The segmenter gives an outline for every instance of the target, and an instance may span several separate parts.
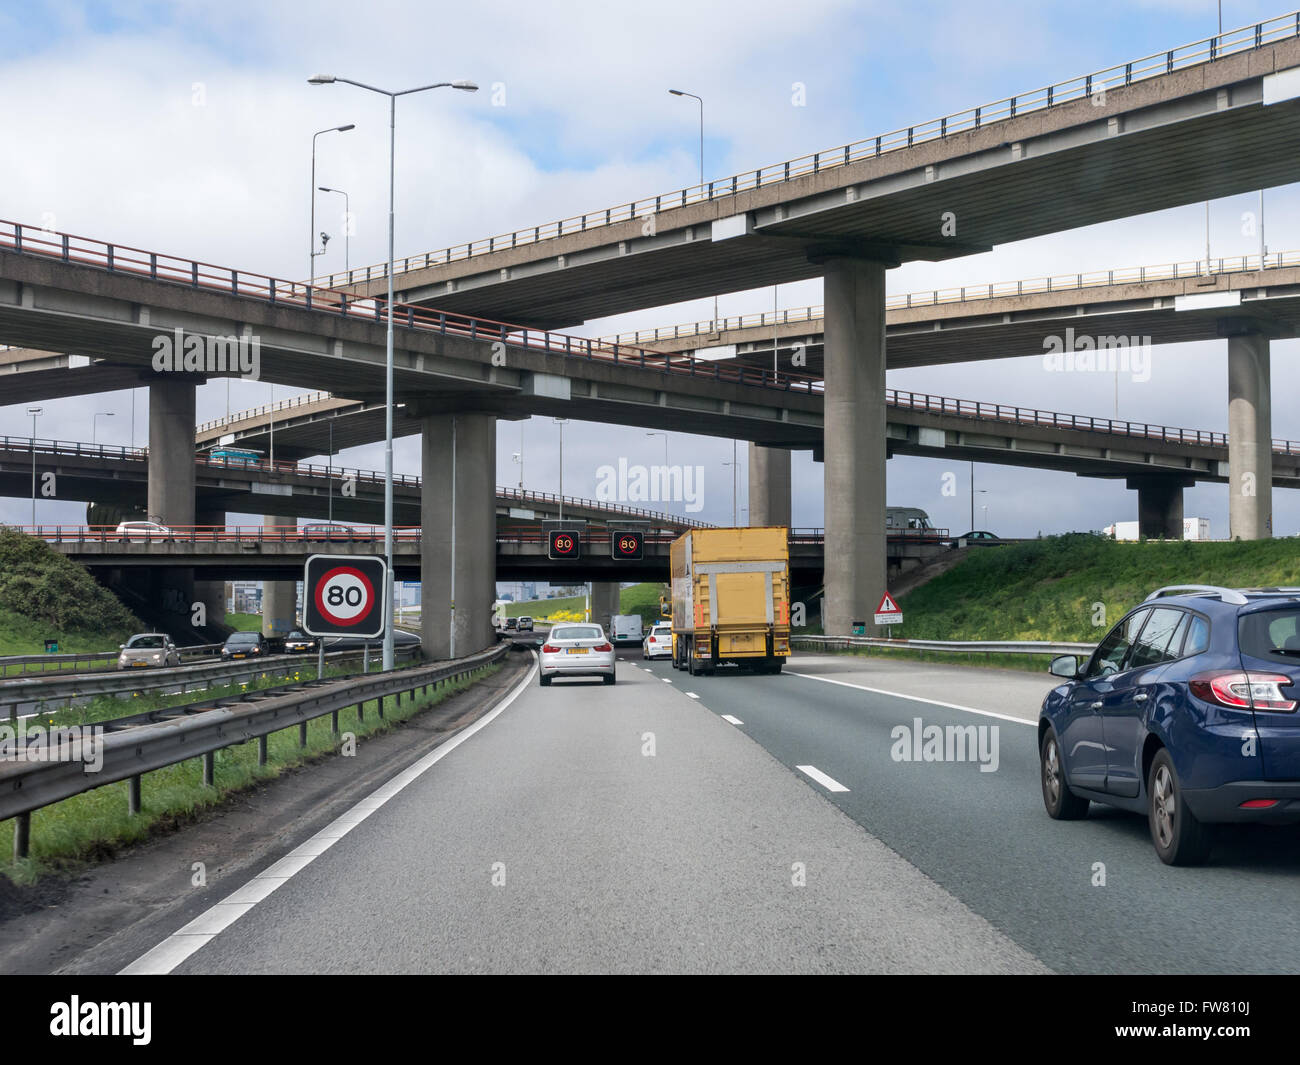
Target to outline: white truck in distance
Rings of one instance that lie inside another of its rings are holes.
[[[1209,519],[1201,518],[1184,518],[1182,540],[1210,540],[1210,526]],[[1121,541],[1135,541],[1140,539],[1138,521],[1118,522],[1103,529],[1102,534]]]
[[[639,644],[643,641],[642,620],[640,615],[612,615],[610,623],[610,639],[615,644],[635,643]]]

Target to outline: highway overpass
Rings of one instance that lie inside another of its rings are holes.
[[[199,524],[224,525],[226,512],[382,524],[384,475],[374,471],[289,461],[227,462],[204,453],[195,457],[196,512],[206,519]],[[30,494],[34,458],[38,478],[54,473],[56,499],[128,505],[145,512],[148,495],[148,449],[36,439],[34,456],[31,439],[0,436],[0,495],[23,498]],[[563,516],[578,519],[643,523],[655,528],[684,529],[707,525],[690,517],[625,504],[563,496],[534,492],[499,486],[495,489],[498,520],[530,520]],[[422,480],[419,476],[398,474],[394,478],[395,522],[400,525],[419,524]]]
[[[431,252],[399,258],[394,280],[399,300],[433,303],[440,309],[553,329],[620,312],[820,276],[836,256],[887,263],[953,258],[1009,242],[1295,181],[1300,170],[1291,150],[1300,120],[1286,71],[1300,64],[1297,19],[1287,15],[989,104],[738,174]],[[374,266],[324,278],[325,284],[373,297],[385,295],[386,266]]]
[[[383,528],[356,529],[346,540],[310,537],[296,527],[194,528],[173,530],[173,535],[161,541],[122,543],[110,527],[38,526],[26,531],[40,536],[59,552],[94,571],[157,572],[172,569],[191,571],[204,581],[261,580],[280,583],[301,580],[305,560],[313,554],[383,554]],[[581,534],[582,557],[575,560],[549,560],[543,527],[536,524],[502,525],[495,534],[495,563],[498,580],[542,580],[562,584],[591,581],[616,586],[618,581],[668,581],[668,548],[676,534],[654,529],[646,533],[644,558],[636,562],[611,558],[609,527],[593,525]],[[820,587],[824,568],[824,530],[790,530],[791,579],[801,586]],[[945,544],[947,529],[924,532],[890,534],[889,557],[891,571],[900,572],[953,549]],[[395,530],[394,560],[396,579],[431,583],[422,573],[422,530],[416,526]]]
[[[426,461],[447,483],[428,485],[422,517],[427,530],[451,523],[438,503],[451,495],[449,455],[459,446],[466,459],[456,466],[458,542],[481,542],[493,522],[495,417],[545,414],[662,427],[790,446],[798,435],[824,437],[828,576],[827,631],[840,633],[877,601],[885,583],[885,271],[901,261],[955,257],[1001,243],[1298,179],[1300,160],[1289,148],[1300,126],[1300,20],[1290,18],[1261,24],[1010,100],[771,168],[655,201],[653,210],[606,211],[550,238],[496,243],[404,272],[402,290],[415,304],[436,297],[440,309],[402,305],[395,394],[421,422]],[[162,371],[150,379],[150,511],[175,526],[194,522],[194,463],[176,444],[194,430],[194,383],[222,368],[220,336],[258,341],[260,378],[374,401],[382,395],[383,332],[376,280],[353,295],[12,223],[0,223],[0,342],[60,352],[98,351],[116,362]],[[817,380],[692,360],[538,331],[544,325],[819,274],[826,280],[825,410]],[[1229,339],[1229,465],[1232,534],[1246,538],[1268,535],[1271,523],[1271,472],[1268,331],[1250,325]],[[754,509],[769,520],[782,495],[782,454],[750,463],[758,480],[773,487]],[[172,335],[202,341],[188,376],[152,358]],[[458,557],[457,587],[487,591],[494,582],[490,559]],[[487,617],[466,618],[466,646],[486,635]],[[476,311],[515,318],[515,325],[469,317],[458,310],[472,303]],[[451,535],[428,538],[432,553],[447,549]]]

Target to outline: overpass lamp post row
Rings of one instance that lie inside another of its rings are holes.
[[[395,107],[397,97],[444,87],[475,93],[479,87],[470,81],[441,82],[401,91],[389,91],[350,79],[327,74],[318,74],[308,78],[309,84],[320,85],[340,82],[388,96],[390,104],[389,195],[387,284],[385,450],[385,556],[386,560],[385,601],[391,605],[393,594],[393,414],[394,392],[394,277],[395,258],[394,247],[395,187]],[[389,670],[394,667],[394,634],[392,620],[388,618],[384,629],[382,669]],[[453,577],[454,583],[454,521],[453,517]],[[450,635],[454,645],[454,624]],[[314,198],[315,182],[313,171],[312,184]],[[453,505],[454,509],[455,484],[453,479]]]
[[[43,406],[29,406],[26,413],[32,417],[31,455],[32,459],[31,522],[33,529],[36,525],[36,419],[43,414]]]
[[[324,247],[322,242],[322,253],[315,251],[316,240],[315,223],[314,219],[315,211],[315,192],[317,188],[315,184],[316,154],[316,139],[321,135],[331,132],[346,132],[354,129],[356,125],[350,123],[319,131],[313,134],[312,141],[311,164],[311,180],[309,238],[309,270],[306,281],[310,285],[315,275],[314,266],[314,260],[317,255],[323,253]]]
[[[318,190],[323,192],[341,194],[344,198],[344,224],[345,248],[345,272],[350,274],[350,232],[352,220],[350,210],[348,193],[343,190],[325,186],[319,186]]]

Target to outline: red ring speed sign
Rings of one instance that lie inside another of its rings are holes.
[[[358,569],[348,565],[340,565],[328,570],[317,584],[315,592],[315,604],[323,618],[331,624],[347,627],[363,621],[371,614],[376,602],[376,591],[370,579]]]

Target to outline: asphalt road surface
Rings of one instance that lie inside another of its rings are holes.
[[[659,676],[638,668],[625,660],[614,688],[582,680],[540,688],[531,672],[514,701],[403,787],[380,789],[387,802],[365,802],[345,836],[340,823],[163,942],[131,969],[187,973],[376,972],[1042,972],[1041,964],[837,810],[802,774],[794,774],[739,730]]]
[[[734,672],[695,678],[633,653],[621,660],[616,687],[580,680],[539,688],[534,674],[494,716],[439,750],[221,903],[160,943],[130,969],[184,973],[365,972],[1293,972],[1300,953],[1300,926],[1294,902],[1300,881],[1300,831],[1256,829],[1231,835],[1207,868],[1170,869],[1154,857],[1143,818],[1097,808],[1083,823],[1052,823],[1041,807],[1033,722],[1049,678],[995,671],[831,656],[797,656],[779,677]],[[976,727],[964,761],[904,760],[930,725]]]

